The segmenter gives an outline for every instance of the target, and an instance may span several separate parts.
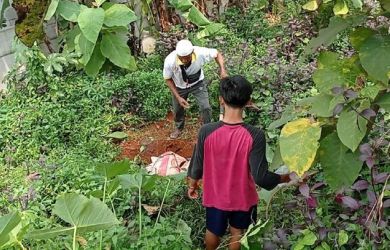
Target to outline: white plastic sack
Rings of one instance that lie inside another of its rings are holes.
[[[163,176],[178,174],[182,172],[186,172],[188,168],[189,164],[189,161],[183,157],[173,152],[169,151],[157,157],[151,157],[152,163],[147,166],[146,168],[149,173],[158,175]]]

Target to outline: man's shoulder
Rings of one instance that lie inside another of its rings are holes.
[[[206,137],[207,136],[217,129],[222,126],[222,124],[219,120],[218,122],[213,122],[205,124],[200,128],[199,133],[201,135]]]
[[[164,61],[164,66],[170,66],[175,64],[176,56],[176,51],[172,51],[168,56],[167,55]]]
[[[258,136],[264,136],[264,133],[262,129],[258,127],[248,124],[244,124],[243,127],[248,130],[248,131],[252,136],[254,138]]]

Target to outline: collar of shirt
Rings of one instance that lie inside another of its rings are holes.
[[[193,63],[197,58],[196,54],[195,53],[194,51],[192,54],[191,63]],[[180,60],[178,56],[176,56],[176,64],[179,65],[183,65],[183,64]]]

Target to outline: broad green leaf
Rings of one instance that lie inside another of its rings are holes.
[[[81,9],[81,5],[75,2],[67,0],[60,0],[58,4],[57,11],[65,20],[73,22],[77,22],[77,19],[80,13]]]
[[[101,46],[101,50],[103,55],[108,58],[111,62],[120,67],[125,68],[130,70],[134,70],[136,69],[134,57],[130,54],[130,49],[127,44],[127,38],[119,34],[108,33],[103,35]]]
[[[224,24],[218,23],[211,23],[207,25],[202,29],[196,33],[196,37],[199,39],[213,35],[220,34],[226,31],[225,26]]]
[[[366,39],[361,46],[359,53],[361,63],[363,67],[367,72],[373,79],[378,80],[388,85],[388,83],[390,76],[390,35],[381,35],[377,34],[379,35],[374,35]]]
[[[335,61],[333,57],[328,54],[327,56],[319,56],[319,64],[317,69],[313,75],[313,80],[318,88],[322,93],[331,93],[331,89],[336,86],[355,86],[356,78],[362,74],[360,68],[356,65],[355,61],[357,57],[346,58]]]
[[[74,51],[76,49],[75,40],[77,36],[81,34],[81,31],[78,25],[75,25],[71,30],[66,33],[65,37],[67,50],[70,51]]]
[[[87,65],[92,55],[94,50],[95,44],[91,42],[82,34],[79,34],[75,39],[75,44],[76,52],[83,54],[82,55],[80,61],[83,65]]]
[[[36,230],[29,233],[26,237],[26,238],[35,240],[36,239],[49,239],[55,237],[59,235],[72,235],[74,232],[74,228],[58,227],[56,228],[48,229]]]
[[[14,212],[1,217],[0,218],[0,249],[3,245],[4,246],[9,243],[10,237],[10,235],[9,235],[14,228],[17,227],[21,220],[19,213],[15,212]]]
[[[281,116],[282,117],[277,120],[273,121],[268,127],[268,130],[272,130],[277,128],[283,125],[292,120],[297,118],[297,114],[295,113],[294,108],[293,106],[289,106],[287,107],[286,107]]]
[[[362,0],[352,0],[353,5],[355,8],[362,9],[363,4]]]
[[[309,111],[309,113],[316,115],[318,117],[331,117],[333,114],[329,107],[330,107],[330,102],[332,101],[333,97],[332,95],[325,94],[321,93],[321,94],[311,97],[308,98],[311,103],[311,108]]]
[[[313,123],[308,119],[303,118],[287,123],[283,128],[281,132],[280,141],[280,150],[282,158],[284,162],[288,167],[290,171],[295,171],[301,177],[311,166],[314,161],[317,150],[319,146],[318,140],[320,139],[321,133],[321,128],[318,123]]]
[[[146,191],[149,191],[154,189],[156,185],[156,180],[160,177],[156,175],[144,175],[140,173],[136,174],[129,174],[121,175],[117,177],[119,180],[122,187],[122,188],[127,189],[138,189],[140,188]]]
[[[388,12],[390,12],[390,1],[388,0],[379,0],[379,1],[381,4],[382,8]]]
[[[342,187],[347,187],[351,186],[358,176],[362,166],[363,162],[359,160],[359,152],[353,153],[349,151],[347,147],[342,144],[335,132],[325,137],[320,143],[319,155],[320,159],[321,165],[324,171],[325,180],[333,190],[337,190]]]
[[[360,50],[361,45],[365,42],[367,38],[371,37],[375,32],[371,29],[363,27],[358,27],[349,35],[349,39],[352,45],[356,50]]]
[[[137,20],[137,17],[133,11],[129,9],[126,5],[122,4],[115,4],[105,10],[104,24],[110,27],[115,26],[127,26],[128,24]]]
[[[310,246],[314,245],[315,241],[316,243],[317,237],[313,232],[309,230],[305,230],[304,236],[300,241],[299,239],[298,243],[306,246]]]
[[[169,0],[169,3],[174,6],[174,8],[179,10],[183,12],[184,12],[190,9],[193,5],[191,1],[189,0]]]
[[[348,27],[357,25],[361,23],[365,20],[365,16],[348,16],[347,18],[343,18],[339,16],[333,16],[330,20],[328,27],[320,30],[317,37],[310,40],[305,49],[305,54],[307,55],[314,52],[321,46],[327,46],[334,42],[338,34],[348,28]]]
[[[340,247],[344,245],[348,242],[348,235],[344,230],[340,230],[338,236],[338,247]]]
[[[46,13],[44,20],[48,21],[49,20],[52,18],[57,9],[59,2],[59,0],[51,0],[51,2]]]
[[[198,26],[198,27],[201,26],[201,27],[204,26],[209,25],[211,22],[204,16],[202,12],[201,12],[194,6],[192,6],[189,11],[187,19],[191,22]]]
[[[340,115],[337,124],[337,133],[342,143],[354,152],[357,148],[364,137],[366,133],[367,129],[367,121],[359,115],[354,111],[344,110]]]
[[[334,6],[333,11],[335,15],[344,15],[348,13],[349,11],[348,7],[344,0],[337,0],[336,4]]]
[[[128,134],[124,132],[119,131],[115,131],[117,132],[114,132],[106,136],[107,137],[117,139],[124,139],[128,137]]]
[[[109,163],[106,163],[97,165],[95,169],[96,169],[97,172],[109,179],[114,177],[118,175],[122,175],[127,173],[130,167],[130,163],[128,160],[125,160],[121,161]]]
[[[280,151],[280,147],[278,144],[277,147],[274,153],[271,163],[269,167],[270,170],[275,170],[284,164],[283,163],[283,162]]]
[[[381,88],[376,85],[372,85],[374,86],[367,86],[363,88],[360,92],[360,94],[362,97],[366,97],[372,99],[370,100],[374,100],[377,96]]]
[[[96,3],[98,7],[100,6],[105,2],[107,1],[105,0],[95,0],[95,4]]]
[[[377,104],[387,112],[389,112],[390,114],[390,92],[386,93],[382,95],[377,99],[375,103]]]
[[[95,44],[99,35],[100,32],[103,25],[104,17],[105,13],[103,9],[99,8],[86,8],[81,10],[77,20],[78,20],[79,26],[84,36],[91,42]]]
[[[318,9],[318,5],[317,0],[310,0],[310,1],[303,5],[302,8],[306,10],[313,11],[317,10]]]
[[[82,195],[74,193],[62,194],[57,200],[54,206],[53,213],[60,217],[63,220],[72,226],[68,228],[59,228],[52,230],[47,230],[45,231],[39,230],[31,234],[44,238],[53,237],[57,235],[65,235],[70,233],[70,230],[76,230],[77,233],[96,231],[109,228],[120,223],[115,216],[107,206],[107,205],[98,199],[94,198],[88,198]]]
[[[4,13],[6,9],[10,6],[10,1],[8,0],[3,0],[2,3],[2,5],[0,7],[0,26],[3,22],[4,18]]]
[[[85,69],[86,73],[90,76],[94,76],[97,75],[104,63],[106,59],[102,54],[101,51],[100,46],[100,42],[98,41],[95,46],[94,50],[90,59],[88,63],[85,67]]]

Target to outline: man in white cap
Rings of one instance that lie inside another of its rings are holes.
[[[188,40],[180,40],[176,46],[176,50],[170,53],[166,58],[164,62],[163,76],[172,94],[173,109],[174,113],[174,118],[176,129],[171,133],[170,137],[174,139],[179,137],[184,127],[185,119],[185,109],[190,107],[187,101],[189,94],[193,94],[197,101],[204,124],[211,122],[211,108],[209,102],[207,87],[204,81],[204,73],[202,67],[204,64],[214,59],[219,66],[219,74],[221,78],[227,77],[227,73],[224,66],[224,60],[222,54],[215,49],[195,46]]]

